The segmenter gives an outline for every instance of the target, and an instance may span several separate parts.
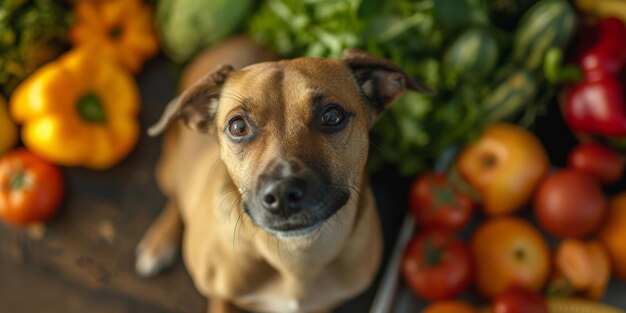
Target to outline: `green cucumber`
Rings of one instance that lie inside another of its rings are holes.
[[[536,70],[540,68],[544,59],[545,54],[552,47],[563,48],[567,45],[575,29],[576,23],[576,12],[570,3],[566,0],[542,0],[529,9],[523,16],[514,36],[513,47],[513,61],[517,63],[521,64],[530,70]]]
[[[449,74],[455,77],[457,76],[468,79],[480,79],[489,75],[496,66],[499,56],[499,49],[497,41],[491,33],[483,29],[470,29],[459,36],[451,45],[446,52],[443,61],[444,67]]]

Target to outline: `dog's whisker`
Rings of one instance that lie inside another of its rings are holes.
[[[289,248],[288,244],[285,240],[284,244],[287,251],[291,259],[292,258],[293,260],[293,256],[290,249]]]
[[[276,247],[275,248],[280,260],[283,260],[280,249],[280,242],[277,238],[272,236],[272,241],[273,239],[276,245]]]
[[[241,212],[239,212],[233,231],[233,235],[232,244],[233,251],[236,251],[236,239],[238,238],[237,233],[238,235],[238,229],[240,225],[242,217],[243,217],[243,211]],[[232,212],[232,209],[231,210]]]
[[[235,229],[236,236],[241,247],[241,243],[239,242],[241,234],[240,236],[240,234],[243,229],[244,225],[244,221],[243,220],[244,216],[244,212],[240,212],[239,215],[238,219],[239,221],[239,227]]]
[[[223,93],[219,96],[222,98],[225,98],[233,100],[241,104],[245,103],[245,99],[233,94]]]
[[[266,236],[266,249],[269,250],[270,250],[270,241],[272,236]]]
[[[226,97],[235,101],[244,106],[246,105],[246,99],[244,96],[237,92],[233,90],[228,90],[224,89],[220,95],[222,97]]]
[[[245,102],[246,98],[242,93],[236,90],[232,89],[227,89],[228,93],[229,91],[230,93],[235,95],[242,99],[243,102]]]
[[[238,215],[233,231],[233,240],[232,245],[234,251],[236,248],[236,244],[235,240],[240,237],[240,233],[244,226],[243,220],[245,212],[241,209],[238,213]],[[232,210],[236,207],[237,207],[241,208],[241,204],[243,200],[243,195],[246,193],[240,194],[236,192],[238,195],[234,200],[229,211],[229,219],[231,215],[232,217]]]

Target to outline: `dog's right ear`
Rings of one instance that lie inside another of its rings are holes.
[[[157,123],[148,129],[149,136],[156,136],[163,132],[170,124],[181,117],[185,123],[190,129],[201,132],[207,132],[214,118],[216,113],[222,86],[226,80],[229,72],[233,71],[232,65],[221,65],[220,67],[197,82],[168,104],[163,114]]]
[[[351,71],[358,85],[370,106],[373,120],[409,89],[431,95],[435,95],[435,92],[422,83],[416,80],[396,65],[389,61],[369,54],[363,51],[356,49],[348,49],[344,51],[342,59]]]

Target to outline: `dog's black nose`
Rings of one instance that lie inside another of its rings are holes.
[[[303,180],[292,178],[284,179],[272,180],[265,183],[261,193],[263,207],[270,212],[274,214],[281,215],[286,217],[301,210],[306,188],[306,184]]]

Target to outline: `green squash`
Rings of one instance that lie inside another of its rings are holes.
[[[481,29],[470,29],[459,36],[451,45],[447,50],[444,57],[444,67],[448,75],[455,77],[458,76],[470,80],[475,80],[483,78],[490,74],[496,66],[499,56],[499,49],[497,41],[488,31]]]
[[[251,11],[254,3],[252,0],[159,0],[157,4],[156,17],[157,27],[164,52],[176,62],[185,62],[202,49],[226,37],[238,28]]]
[[[513,59],[516,63],[524,65],[528,70],[535,70],[540,68],[543,62],[546,52],[552,47],[565,48],[574,32],[576,25],[576,12],[570,3],[566,0],[544,0],[539,2],[532,7],[524,14],[516,31],[513,44]]]

